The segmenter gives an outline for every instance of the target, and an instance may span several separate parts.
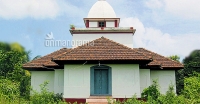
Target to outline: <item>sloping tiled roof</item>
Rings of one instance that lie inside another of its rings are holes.
[[[113,41],[103,37],[100,38],[93,41],[88,44],[83,45],[73,49],[69,52],[61,55],[61,56],[55,58],[52,60],[59,60],[59,61],[63,60],[67,61],[65,60],[150,60],[150,57],[147,56],[142,53],[138,52],[138,51]]]
[[[31,61],[32,62],[29,62],[23,65],[23,68],[44,68],[48,66],[50,67],[51,66],[59,66],[59,65],[52,61],[51,62],[52,58],[53,58],[64,53],[69,51],[71,49],[63,48],[59,50],[45,56]]]
[[[139,48],[135,50],[139,50],[137,51],[141,52],[147,55],[148,56],[149,56],[154,60],[147,65],[149,66],[161,66],[163,68],[183,68],[183,64],[180,63],[171,59],[158,54],[143,48]]]
[[[159,66],[162,68],[183,68],[183,66],[181,63],[177,62],[165,57],[158,54],[150,51],[143,48],[130,48],[118,43],[103,37],[100,38],[95,40],[87,44],[80,46],[76,48],[72,49],[63,48],[59,50],[40,58],[32,61],[23,65],[23,68],[42,68],[59,66],[59,65],[52,61],[69,61],[88,60],[131,60],[153,60],[147,65],[150,66]]]

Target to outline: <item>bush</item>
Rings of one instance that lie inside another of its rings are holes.
[[[185,78],[184,83],[184,87],[183,94],[186,99],[192,100],[192,103],[200,103],[200,74],[194,74],[194,76],[187,78]]]
[[[183,96],[176,96],[175,92],[174,91],[174,86],[172,85],[170,85],[168,89],[168,90],[165,95],[160,95],[157,100],[156,102],[160,104],[186,104],[185,101],[185,100]]]
[[[64,103],[62,100],[62,93],[61,95],[59,94],[54,94],[54,92],[48,92],[50,91],[46,88],[48,84],[48,82],[43,82],[45,83],[40,85],[41,91],[42,92],[33,91],[33,93],[30,98],[31,103],[34,104],[55,104],[53,103],[59,104]]]
[[[143,90],[142,94],[142,98],[146,101],[141,100],[137,100],[136,96],[125,101],[121,102],[120,101],[108,100],[111,104],[112,101],[114,104],[196,104],[200,103],[200,74],[196,74],[196,76],[188,77],[190,78],[185,78],[184,83],[185,88],[184,86],[183,94],[177,96],[174,90],[174,86],[172,85],[170,85],[166,94],[161,94],[158,88],[158,85],[156,81],[153,81],[153,84],[147,88]]]
[[[159,90],[158,86],[159,88],[157,81],[154,80],[152,85],[151,85],[147,88],[144,89],[141,95],[142,99],[147,100],[150,98],[148,97],[152,97],[150,99],[156,100],[159,96],[160,94]]]
[[[112,99],[108,99],[109,104],[146,104],[146,102],[138,100],[136,97],[136,96],[135,94],[132,98],[125,100],[121,102],[122,101],[116,101]]]
[[[165,94],[161,94],[158,88],[158,85],[156,81],[153,81],[153,84],[147,88],[143,90],[142,94],[142,98],[146,100],[145,101],[141,100],[137,100],[136,96],[133,97],[127,100],[122,101],[124,102],[116,101],[111,99],[107,100],[111,103],[116,104],[196,104],[200,103],[200,74],[195,74],[192,76],[184,79],[184,88],[183,93],[177,96],[174,91],[174,86],[170,85],[168,90]],[[7,79],[0,79],[0,104],[67,104],[67,103],[62,101],[62,94],[55,94],[47,89],[48,82],[43,82],[45,83],[40,85],[41,89],[41,92],[33,91],[31,96],[29,100],[24,98],[20,96],[20,83],[18,82]],[[78,103],[73,103],[76,104]]]
[[[19,85],[20,87],[19,82],[12,81],[7,79],[1,79],[0,82],[0,92],[1,96],[5,96],[3,97],[9,100],[14,100],[14,99],[19,97],[20,96]]]

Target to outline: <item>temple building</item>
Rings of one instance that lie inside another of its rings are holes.
[[[23,65],[23,68],[29,70],[31,73],[31,85],[34,89],[39,91],[40,87],[39,85],[45,81],[49,81],[48,87],[49,91],[53,91],[55,93],[62,93],[64,99],[68,102],[73,102],[77,101],[79,103],[105,101],[106,103],[108,97],[115,99],[119,99],[130,98],[134,95],[141,99],[141,93],[144,89],[151,85],[153,80],[157,80],[160,87],[161,94],[167,91],[170,84],[176,85],[175,71],[183,68],[183,65],[180,63],[172,60],[168,58],[146,49],[142,48],[134,48],[133,40],[134,34],[137,30],[133,27],[119,27],[120,22],[120,18],[116,16],[115,12],[108,2],[105,0],[98,0],[91,8],[86,18],[83,18],[85,26],[85,28],[78,28],[76,27],[69,30],[72,36],[73,36],[72,40],[88,40],[91,42],[78,46],[73,46],[73,48],[63,48],[38,59],[34,60]]]

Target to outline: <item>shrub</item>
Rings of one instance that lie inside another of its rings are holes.
[[[162,104],[185,104],[184,97],[182,96],[176,96],[174,89],[174,86],[172,85],[170,85],[168,89],[168,90],[165,95],[160,95],[156,101],[157,103]]]
[[[48,84],[48,82],[43,82],[45,83],[40,85],[41,91],[42,92],[33,91],[33,95],[32,93],[30,100],[32,104],[55,104],[53,103],[59,104],[64,103],[62,100],[62,99],[61,95],[57,94],[56,96],[54,93],[55,92],[48,92],[50,91],[46,88]]]
[[[147,88],[144,89],[141,95],[142,99],[146,100],[151,99],[155,100],[159,97],[160,93],[159,90],[158,86],[159,88],[157,81],[154,80],[152,85],[151,85]],[[149,98],[150,97],[152,98]]]
[[[20,96],[19,85],[20,87],[19,82],[12,81],[7,79],[1,79],[0,82],[0,94],[5,98],[9,100],[13,100],[18,97]]]
[[[109,104],[145,104],[147,103],[141,100],[139,100],[135,97],[137,96],[135,94],[132,98],[125,100],[121,102],[122,101],[116,101],[112,99],[108,99]]]
[[[193,74],[195,75],[188,78],[185,78],[184,83],[184,89],[183,94],[186,99],[192,100],[193,103],[200,103],[200,74]]]

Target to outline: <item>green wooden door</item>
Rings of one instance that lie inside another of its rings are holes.
[[[101,95],[108,94],[108,69],[95,69],[94,72],[94,94]]]

